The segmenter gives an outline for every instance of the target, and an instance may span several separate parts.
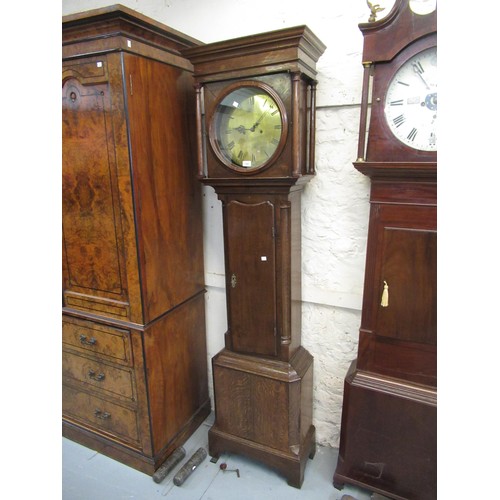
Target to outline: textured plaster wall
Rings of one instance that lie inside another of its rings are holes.
[[[369,203],[369,181],[351,166],[356,157],[362,68],[361,63],[362,37],[357,24],[368,20],[369,13],[366,0],[285,0],[122,0],[122,4],[206,43],[288,27],[305,24],[326,44],[327,49],[317,64],[318,73],[316,177],[306,186],[302,202],[302,241],[303,321],[302,344],[314,357],[314,421],[318,443],[338,447],[339,441],[344,376],[350,363],[356,356],[361,305]],[[221,205],[211,187],[204,187],[204,249],[205,255],[208,355],[210,360],[223,346],[223,337],[227,327],[225,296]],[[103,0],[62,0],[62,15],[109,5],[116,2]],[[385,15],[394,1],[379,2],[386,6]]]

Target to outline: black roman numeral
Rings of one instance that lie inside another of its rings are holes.
[[[408,133],[407,139],[413,141],[414,141],[415,138],[417,134],[417,129],[415,128],[413,128],[409,134]]]
[[[420,62],[416,62],[412,65],[413,67],[415,72],[422,74],[424,73],[424,69],[421,64]]]
[[[393,119],[393,122],[396,127],[402,126],[401,125],[405,122],[405,118],[403,114],[402,114]]]
[[[404,105],[403,104],[403,99],[398,99],[400,100],[391,101],[390,104],[392,106]]]

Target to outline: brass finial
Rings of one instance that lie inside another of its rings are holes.
[[[369,16],[368,22],[375,22],[376,20],[377,13],[386,9],[378,4],[373,4],[368,0],[367,1],[367,3],[370,9],[371,13],[370,18]]]

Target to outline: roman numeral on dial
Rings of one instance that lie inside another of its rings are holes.
[[[405,116],[402,114],[393,119],[393,122],[396,127],[402,126],[401,125],[405,122]]]
[[[417,130],[416,128],[413,128],[410,132],[407,137],[408,140],[414,141],[418,131]]]

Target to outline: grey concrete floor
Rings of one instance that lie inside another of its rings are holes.
[[[62,500],[117,500],[134,499],[145,500],[165,498],[173,500],[286,500],[304,499],[317,500],[336,500],[345,499],[368,500],[372,498],[371,492],[347,485],[342,491],[336,490],[331,483],[339,451],[333,448],[318,446],[314,459],[308,461],[301,490],[288,485],[286,479],[272,469],[246,457],[228,454],[222,454],[217,463],[211,463],[209,455],[181,486],[174,485],[173,480],[176,473],[200,447],[208,448],[208,431],[214,419],[213,412],[184,445],[186,457],[176,465],[161,483],[157,484],[151,477],[63,437],[62,450]],[[240,477],[234,472],[222,472],[219,467],[221,463],[227,463],[227,469],[239,469]]]

